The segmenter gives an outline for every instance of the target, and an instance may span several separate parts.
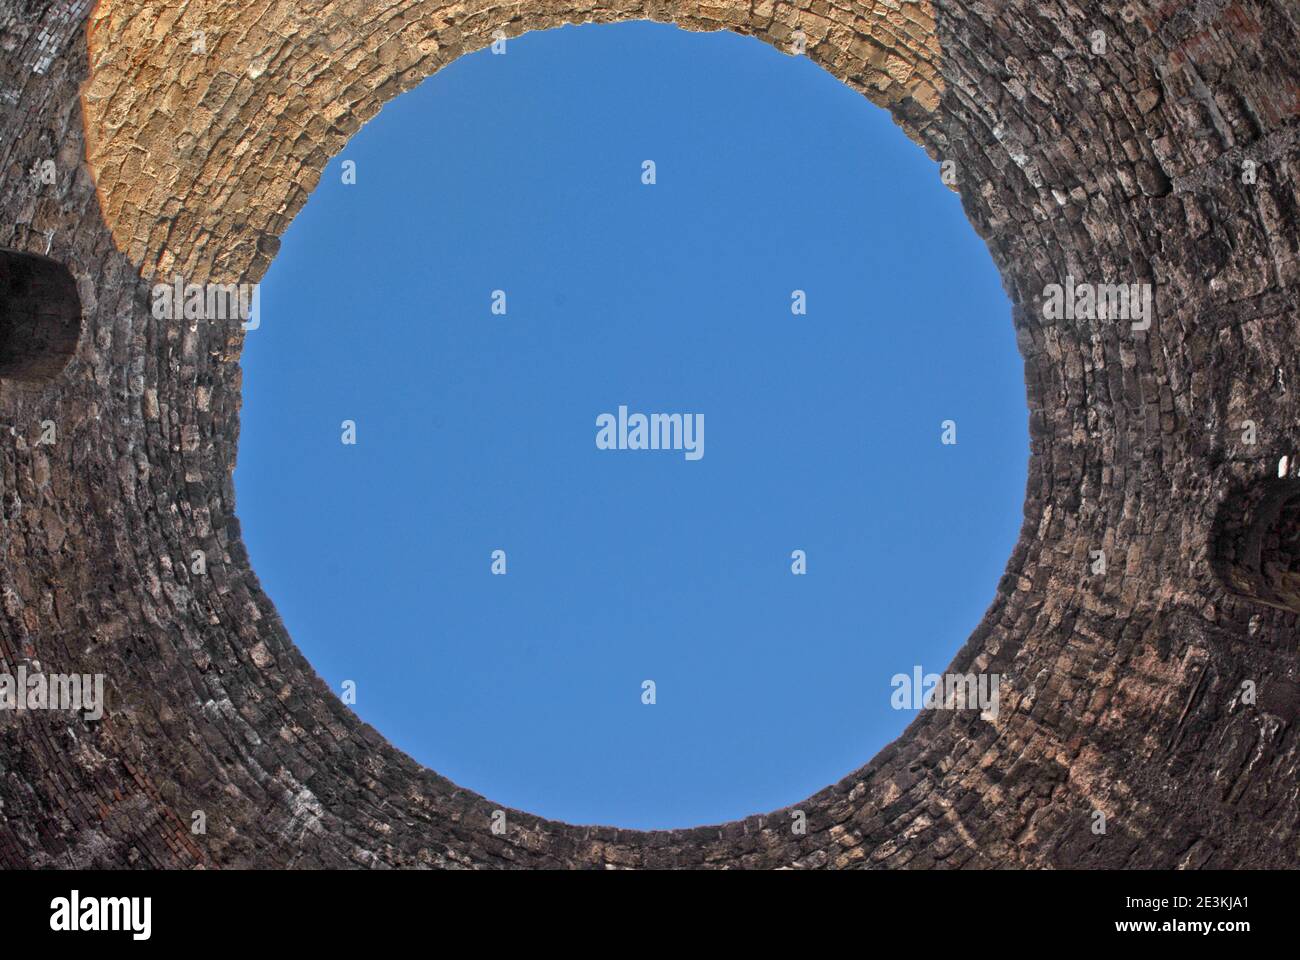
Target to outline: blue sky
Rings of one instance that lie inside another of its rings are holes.
[[[711,823],[792,804],[865,763],[915,716],[890,706],[894,673],[943,670],[986,610],[1020,527],[1028,444],[1022,368],[997,271],[935,165],[880,110],[812,64],[749,38],[640,23],[562,28],[509,41],[506,54],[472,53],[386,106],[329,165],[261,285],[261,326],[247,336],[237,505],[255,568],[300,648],[333,689],[356,682],[356,712],[420,762],[504,805],[574,822],[658,829]],[[706,454],[596,449],[596,417],[624,404],[633,412],[704,414]],[[791,574],[793,550],[807,551],[807,575]],[[957,421],[957,445],[940,444],[945,419]],[[807,292],[807,315],[791,314],[793,290]],[[491,574],[491,553],[505,550],[507,575]],[[506,315],[491,313],[493,290],[506,291]],[[356,421],[356,444],[341,443],[343,420]],[[656,184],[641,183],[644,160],[656,162]],[[642,704],[643,681],[655,681],[656,703]],[[347,160],[356,163],[356,184],[341,183]]]

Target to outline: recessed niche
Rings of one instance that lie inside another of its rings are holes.
[[[76,350],[81,328],[82,309],[74,277],[61,263],[43,256],[0,248],[0,379],[32,384],[48,383],[60,374]]]

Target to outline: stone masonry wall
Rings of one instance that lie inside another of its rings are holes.
[[[44,386],[0,380],[0,668],[107,674],[108,710],[102,719],[0,712],[0,866],[877,867],[1300,866],[1300,682],[1296,611],[1240,598],[1215,571],[1222,505],[1276,476],[1278,460],[1300,450],[1300,6],[1293,0],[998,0],[660,3],[547,0],[503,4],[394,0],[191,0],[180,14],[142,0],[10,0],[0,10],[0,247],[51,256],[74,274],[85,322],[73,361]],[[996,722],[965,711],[927,711],[865,767],[801,803],[809,833],[793,835],[788,810],[695,830],[652,832],[563,825],[511,810],[507,835],[491,834],[492,803],[413,763],[347,710],[299,654],[247,563],[232,488],[240,409],[240,327],[153,320],[146,295],[156,276],[258,280],[326,162],[383,103],[492,36],[579,22],[642,19],[751,34],[785,49],[801,27],[810,58],[881,106],[937,160],[952,161],[964,207],[1003,272],[1025,369],[1031,445],[1023,531],[986,614],[950,669],[998,672],[1009,678]],[[1065,279],[1154,284],[1156,317],[1145,331],[1115,320],[1045,320],[1042,290]],[[56,160],[55,184],[27,176],[44,159]],[[189,833],[191,811],[206,811],[207,835]],[[207,552],[207,575],[189,572],[193,549]],[[45,420],[58,424],[57,443],[39,443]],[[204,31],[207,55],[191,54],[194,30]],[[1106,552],[1106,573],[1091,572],[1095,550]],[[1107,815],[1107,833],[1093,834],[1094,811]]]

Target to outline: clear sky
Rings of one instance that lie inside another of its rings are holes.
[[[356,682],[356,712],[418,761],[501,804],[568,821],[659,829],[717,822],[794,803],[864,764],[915,717],[890,705],[894,673],[943,670],[987,609],[1020,527],[1028,447],[1024,384],[1007,301],[989,254],[931,161],[879,109],[814,65],[750,38],[643,23],[565,28],[509,40],[506,55],[470,54],[387,106],[332,160],[261,285],[261,326],[247,336],[237,505],[255,568],[300,648],[334,691]],[[597,449],[596,418],[623,405],[631,412],[703,414],[706,452]],[[940,443],[946,419],[957,421],[957,445]],[[807,574],[792,574],[792,551],[806,550]],[[807,315],[792,314],[792,291],[806,291]],[[506,575],[492,574],[492,551],[506,551]],[[342,421],[356,422],[356,444],[342,443]],[[654,160],[656,183],[642,184],[643,160]],[[494,290],[505,291],[506,314],[492,314]],[[356,184],[343,184],[344,161],[356,162]],[[645,680],[655,682],[655,704],[642,703]]]

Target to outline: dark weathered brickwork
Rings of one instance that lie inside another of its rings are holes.
[[[1295,606],[1257,602],[1260,590],[1286,591],[1296,511],[1282,504],[1267,569],[1234,568],[1237,544],[1281,458],[1300,453],[1300,8],[1293,0],[901,2],[823,3],[540,0],[496,5],[385,0],[191,0],[183,18],[142,0],[14,0],[0,8],[0,247],[49,256],[72,271],[85,318],[74,359],[47,385],[0,380],[0,655],[4,665],[108,675],[108,713],[95,723],[53,714],[0,714],[0,864],[8,866],[580,866],[885,867],[1300,866],[1300,677]],[[511,810],[505,836],[490,832],[491,803],[418,766],[354,717],[300,656],[247,563],[232,488],[240,398],[240,325],[154,320],[146,296],[155,275],[255,281],[331,156],[384,102],[504,28],[509,36],[566,22],[639,18],[749,33],[784,47],[801,27],[812,59],[883,106],[937,160],[952,161],[966,211],[1002,269],[1025,367],[1031,441],[1024,528],[989,610],[951,668],[1007,675],[997,720],[962,711],[925,712],[871,763],[802,803],[809,833],[794,835],[788,810],[714,827],[659,833],[565,826]],[[1069,276],[1081,282],[1154,284],[1156,315],[1146,331],[1116,320],[1045,320],[1042,291]],[[29,175],[45,159],[55,160],[55,183]],[[190,834],[192,811],[206,811],[207,835]],[[204,30],[208,54],[191,54],[193,30]],[[207,574],[191,573],[193,550],[206,551]],[[57,423],[57,442],[42,444],[41,422]]]

